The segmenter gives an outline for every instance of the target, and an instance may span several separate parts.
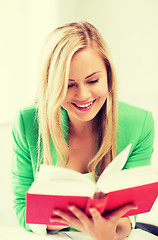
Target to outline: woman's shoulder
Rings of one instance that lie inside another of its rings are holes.
[[[15,117],[15,121],[16,119],[17,121],[21,119],[21,118],[25,121],[30,121],[36,118],[37,118],[38,114],[38,108],[37,104],[33,104],[26,107],[22,107],[24,108],[19,109]]]
[[[144,109],[139,108],[126,103],[120,102],[119,105],[118,123],[117,138],[117,154],[123,150],[128,144],[132,144],[129,157],[126,163],[126,164],[125,168],[129,168],[138,166],[149,165],[151,161],[151,157],[153,150],[153,144],[155,131],[154,128],[154,122],[153,118],[152,113]]]
[[[123,102],[119,102],[118,118],[117,137],[117,142],[118,150],[119,152],[123,150],[127,145],[131,143],[135,146],[144,139],[147,137],[145,136],[150,136],[151,141],[152,141],[154,134],[154,122],[153,118],[152,113],[146,110]]]
[[[24,118],[32,118],[33,116],[33,118],[37,115],[38,111],[38,105],[37,104],[33,104],[28,106],[27,106],[20,109],[18,112],[24,116]]]
[[[119,101],[118,105],[119,113],[120,117],[122,115],[127,116],[125,115],[130,116],[136,117],[134,116],[138,114],[141,118],[141,116],[144,117],[148,111],[142,108],[129,104],[125,102]]]
[[[137,125],[137,128],[140,125],[146,120],[150,122],[151,121],[153,121],[152,113],[142,108],[132,105],[129,104],[124,102],[119,102],[118,107],[118,125],[120,124],[124,124],[129,126],[129,124],[133,126],[133,125]]]
[[[34,104],[23,108],[18,111],[15,117],[13,124],[13,132],[16,133],[24,135],[30,137],[37,135],[38,131],[38,108],[36,104]]]

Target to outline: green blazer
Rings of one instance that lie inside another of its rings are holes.
[[[13,156],[11,170],[12,176],[12,180],[11,182],[14,195],[14,206],[18,220],[21,226],[30,231],[29,225],[25,223],[25,195],[30,186],[34,180],[36,171],[38,151],[38,126],[37,105],[33,105],[18,112],[14,122],[13,129]],[[123,150],[128,144],[132,144],[131,150],[124,168],[130,168],[147,165],[150,165],[151,161],[151,156],[153,151],[154,131],[154,123],[153,118],[151,113],[147,111],[127,104],[119,101],[118,121],[117,144],[117,154]],[[65,124],[64,131],[66,128],[65,134],[67,139],[68,131],[68,119],[67,112],[62,108],[62,116],[64,120]],[[51,153],[53,157],[53,165],[55,165],[57,160],[55,148],[52,141],[51,143]]]

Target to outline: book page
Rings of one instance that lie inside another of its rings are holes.
[[[89,178],[85,176],[85,175],[73,170],[65,168],[53,166],[51,165],[42,164],[38,173],[36,179],[31,186],[28,192],[29,193],[41,194],[54,195],[61,195],[66,196],[64,195],[79,196],[92,196],[94,193],[96,187],[95,186],[96,184]]]
[[[112,191],[134,187],[143,185],[155,182],[158,182],[158,174],[154,173],[151,167],[152,166],[143,166],[145,167],[140,167],[128,169],[123,170],[119,172],[117,172],[111,175],[108,175],[105,179],[105,183],[103,180],[98,183],[97,184],[98,188],[102,191],[106,193]]]
[[[36,180],[41,182],[42,181],[47,181],[62,180],[62,179],[66,180],[71,180],[82,181],[88,183],[86,182],[93,181],[89,179],[81,173],[67,168],[61,167],[50,165],[45,164],[41,164],[40,168],[38,174],[37,172]]]
[[[121,170],[124,166],[126,162],[132,145],[130,143],[123,151],[119,153],[105,169],[102,173],[97,182],[97,184],[100,184],[101,181],[104,181],[105,183],[106,178],[110,175],[112,175],[116,173],[116,172],[120,172]]]
[[[81,181],[64,180],[66,181],[61,180],[60,182],[59,178],[57,181],[45,181],[39,182],[37,181],[33,182],[33,183],[28,191],[28,193],[37,194],[53,195],[70,196],[85,196],[89,197],[93,196],[94,193],[96,188],[94,183],[92,181],[87,184],[86,184]]]

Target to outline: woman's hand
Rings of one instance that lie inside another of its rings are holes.
[[[130,233],[131,229],[131,224],[128,218],[121,218],[125,213],[132,209],[136,208],[135,204],[130,203],[123,206],[103,216],[94,208],[89,209],[90,212],[93,218],[89,218],[85,213],[75,206],[73,205],[69,206],[69,210],[74,214],[72,215],[71,215],[62,211],[58,209],[54,210],[55,215],[56,214],[60,216],[58,217],[52,217],[51,221],[63,223],[75,228],[80,231],[90,235],[95,239],[98,240],[122,240],[126,238]]]

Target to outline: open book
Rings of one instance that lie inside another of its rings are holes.
[[[126,169],[121,171],[117,169],[124,165],[127,159],[131,146],[129,145],[115,158],[103,172],[96,183],[84,174],[65,168],[50,165],[42,164],[35,180],[26,194],[26,223],[43,224],[51,225],[56,223],[51,223],[50,219],[53,215],[53,208],[59,208],[66,211],[69,211],[67,207],[70,204],[74,204],[85,211],[87,215],[90,215],[89,207],[95,206],[100,212],[102,214],[117,208],[127,203],[134,202],[139,208],[131,210],[124,215],[124,217],[138,214],[150,211],[151,208],[158,195],[158,174],[154,173],[150,166],[140,167],[130,169]]]

